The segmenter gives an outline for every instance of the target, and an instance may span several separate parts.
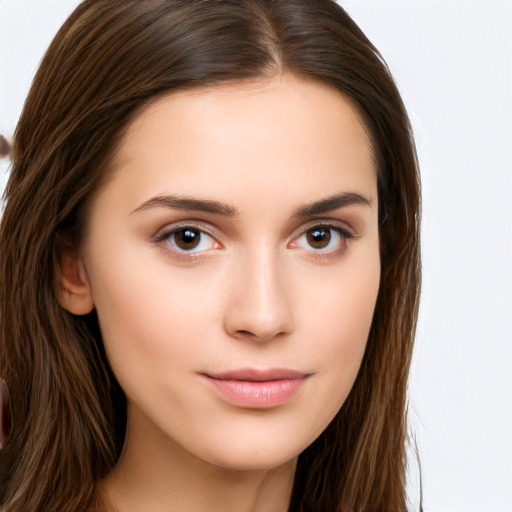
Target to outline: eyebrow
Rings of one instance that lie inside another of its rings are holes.
[[[214,214],[226,217],[235,217],[239,215],[237,208],[226,203],[208,199],[202,199],[186,196],[162,195],[151,198],[130,213],[134,213],[147,210],[153,208],[167,208],[194,211],[200,211]],[[371,206],[371,201],[362,195],[357,193],[341,193],[326,198],[300,207],[293,213],[293,218],[299,219],[328,212],[336,209],[354,205],[360,205]]]
[[[195,197],[182,196],[167,195],[163,196],[157,196],[148,200],[131,212],[133,213],[150,209],[150,208],[159,207],[183,210],[193,210],[206,212],[228,217],[233,217],[238,215],[238,212],[236,208],[225,203],[213,200],[193,198]]]
[[[341,193],[326,198],[300,207],[297,209],[293,216],[294,218],[301,219],[305,217],[322,214],[340,208],[355,205],[371,206],[371,200],[358,193]]]

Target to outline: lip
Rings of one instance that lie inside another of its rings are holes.
[[[244,368],[215,373],[201,374],[207,383],[212,386],[222,399],[233,405],[244,407],[259,408],[274,407],[288,402],[298,391],[306,380],[311,374],[289,369],[262,369]]]

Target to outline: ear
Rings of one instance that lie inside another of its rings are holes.
[[[94,304],[89,284],[84,265],[77,251],[64,250],[60,256],[60,265],[57,274],[57,299],[60,305],[69,312],[75,315],[84,315],[89,313],[94,309]]]

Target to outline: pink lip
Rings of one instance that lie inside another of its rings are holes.
[[[202,374],[206,381],[213,386],[223,399],[234,405],[245,407],[253,407],[260,408],[271,407],[283,404],[292,398],[310,374],[303,373],[287,369],[270,369],[266,370],[254,369],[239,369],[213,374]]]

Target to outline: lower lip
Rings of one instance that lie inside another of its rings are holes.
[[[230,380],[216,379],[206,376],[206,380],[218,391],[223,399],[234,405],[249,407],[271,407],[283,404],[290,400],[304,382],[305,378],[289,379],[284,379],[269,381],[252,381]]]

